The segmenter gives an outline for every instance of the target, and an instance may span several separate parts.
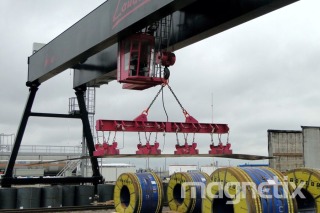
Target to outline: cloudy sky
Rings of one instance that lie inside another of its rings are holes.
[[[319,84],[320,74],[320,0],[302,0],[295,3],[177,51],[176,50],[177,62],[171,69],[170,84],[186,110],[200,122],[228,123],[230,130],[230,140],[234,153],[267,155],[267,129],[292,130],[300,130],[302,126],[320,126],[319,108],[320,102]],[[43,0],[0,0],[1,28],[0,40],[1,44],[0,53],[1,68],[0,77],[1,88],[0,93],[0,133],[15,134],[17,130],[28,95],[28,89],[25,85],[27,78],[27,57],[31,55],[33,42],[47,43],[105,1],[101,0],[57,0],[53,1]],[[134,91],[122,90],[120,84],[114,81],[97,89],[96,110],[95,119],[114,119],[131,120],[141,113],[149,104],[158,90],[158,87],[143,91]],[[30,117],[22,144],[55,145],[79,145],[81,140],[81,124],[79,120],[40,118]],[[72,87],[72,70],[67,70],[40,86],[32,111],[39,112],[68,113],[68,98],[75,96]],[[164,102],[170,121],[183,121],[184,117],[179,106],[167,88],[164,91]],[[117,134],[117,140],[120,145],[122,153],[133,153],[139,140],[137,133]],[[166,120],[160,96],[149,113],[149,120]],[[171,153],[176,142],[175,135],[168,135],[164,138],[160,133],[157,139],[164,148],[164,153]],[[210,135],[195,135],[201,153],[207,153],[210,142]],[[209,163],[212,159],[196,160],[202,164]],[[179,159],[168,159],[168,163],[178,163]],[[193,136],[189,135],[188,141],[192,141]],[[137,163],[144,164],[145,160],[141,160]],[[240,162],[231,160],[234,165]],[[221,158],[222,164],[228,163]],[[125,162],[134,161],[126,158]],[[182,134],[178,140],[183,141]],[[156,135],[151,135],[152,141]],[[150,164],[157,162],[153,159]],[[186,162],[186,158],[179,161]]]

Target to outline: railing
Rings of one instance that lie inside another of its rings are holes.
[[[39,145],[21,145],[19,151],[19,153],[38,153],[57,154],[61,153],[76,154],[81,154],[82,150],[81,146],[59,146]],[[13,148],[13,145],[1,145],[0,149],[0,153],[9,152],[11,152]]]

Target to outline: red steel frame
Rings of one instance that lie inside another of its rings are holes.
[[[173,122],[149,121],[139,121],[135,120],[131,121],[125,120],[96,120],[96,131],[114,131],[137,132],[155,132],[178,133],[207,133],[220,134],[224,134],[228,133],[229,129],[228,124],[222,124],[200,123]]]
[[[147,114],[142,113],[142,114],[132,121],[122,120],[96,120],[96,131],[112,131],[141,132],[155,132],[178,133],[198,133],[221,134],[226,134],[229,132],[229,128],[227,124],[200,123],[195,119],[191,116],[186,116],[186,122],[171,122],[147,121]],[[138,144],[136,154],[151,155],[160,155],[162,150],[158,149],[159,145],[156,141],[152,146],[148,141],[146,145]],[[174,154],[176,155],[180,155],[191,154],[189,155],[199,154],[197,147],[197,143],[193,142],[190,146],[186,141],[185,144],[180,145],[176,143]],[[94,152],[94,156],[119,155],[119,151],[116,146],[104,144],[105,145],[96,145],[97,150]],[[209,154],[232,154],[231,145],[228,141],[226,145],[224,145],[220,142],[216,146],[212,144],[210,146]]]

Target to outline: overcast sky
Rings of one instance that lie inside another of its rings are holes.
[[[227,123],[230,128],[230,141],[234,153],[267,155],[267,129],[292,130],[301,130],[301,126],[320,126],[319,108],[320,104],[319,82],[320,76],[320,0],[302,0],[187,47],[175,52],[177,59],[176,64],[171,69],[170,84],[186,110],[200,122]],[[53,1],[43,0],[0,0],[1,28],[0,40],[1,44],[0,53],[1,68],[0,77],[1,88],[0,93],[0,133],[15,134],[17,130],[28,95],[28,89],[25,85],[27,78],[27,57],[31,55],[33,42],[47,43],[101,4],[104,0],[57,0]],[[120,84],[114,81],[97,89],[96,110],[95,119],[114,119],[131,120],[141,113],[149,104],[158,90],[158,87],[143,91],[134,91],[122,90]],[[56,145],[79,145],[81,138],[81,124],[79,120],[40,118],[31,117],[21,144]],[[32,111],[39,112],[68,113],[68,98],[75,96],[72,87],[72,70],[67,70],[40,86]],[[170,121],[183,121],[184,117],[178,105],[167,88],[164,91],[164,101]],[[118,134],[117,140],[121,147],[124,139],[125,146],[121,153],[133,153],[139,140],[137,134],[126,133],[123,137]],[[166,120],[160,96],[149,113],[149,120]],[[210,142],[210,135],[195,135],[201,153],[207,153]],[[165,140],[164,153],[171,153],[176,142],[175,135],[167,134]],[[158,140],[162,146],[164,142],[162,135],[158,135]],[[175,158],[172,163],[179,162]],[[179,141],[183,141],[182,135]],[[188,141],[192,141],[191,135]]]

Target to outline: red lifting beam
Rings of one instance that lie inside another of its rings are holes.
[[[170,122],[148,121],[140,121],[134,120],[136,121],[114,120],[96,120],[96,131],[115,131],[138,132],[152,132],[183,133],[204,133],[223,134],[228,133],[229,129],[228,124],[221,124],[199,123],[194,123],[188,122],[190,123],[178,122]]]

